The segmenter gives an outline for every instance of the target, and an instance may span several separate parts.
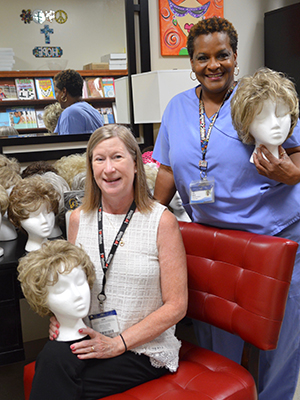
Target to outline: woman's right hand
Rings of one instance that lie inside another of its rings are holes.
[[[49,333],[49,339],[53,341],[53,340],[57,339],[57,338],[59,334],[59,329],[60,325],[58,321],[55,316],[53,316],[50,318]]]

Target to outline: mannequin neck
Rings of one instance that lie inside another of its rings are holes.
[[[256,142],[255,144],[255,148],[250,158],[250,162],[253,163],[253,156],[254,152],[256,155],[257,151],[257,148],[259,148],[261,144],[265,144],[263,145],[271,152],[274,157],[279,158],[279,154],[278,145],[273,145],[262,143]]]
[[[55,340],[62,341],[70,341],[82,339],[82,338],[87,335],[81,334],[79,333],[79,329],[86,328],[86,325],[81,318],[78,319],[68,318],[64,315],[59,315],[55,314],[60,324],[58,338]]]
[[[29,235],[25,246],[25,250],[28,252],[34,251],[40,249],[43,243],[44,243],[49,239],[45,238],[42,238],[38,236]]]

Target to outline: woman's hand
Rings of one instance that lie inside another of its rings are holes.
[[[59,329],[60,325],[55,316],[53,316],[50,318],[49,333],[49,339],[53,341],[53,340],[57,339],[57,338],[59,334]]]
[[[120,336],[114,338],[110,338],[99,333],[90,328],[84,328],[79,330],[80,334],[89,335],[91,339],[81,341],[73,344],[70,347],[73,353],[80,359],[90,359],[94,358],[101,359],[112,358],[117,356],[125,352],[124,344]]]
[[[279,159],[273,156],[272,154],[265,146],[261,145],[257,150],[257,153],[254,153],[253,160],[259,174],[267,177],[276,181],[290,185],[294,185],[300,182],[300,169],[292,159],[292,157],[299,157],[298,152],[292,153],[290,157],[283,147],[279,145]]]

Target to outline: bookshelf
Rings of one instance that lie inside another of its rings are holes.
[[[16,78],[27,78],[25,79],[45,78],[49,77],[53,78],[59,71],[51,70],[25,70],[23,71],[0,71],[0,85],[5,84],[14,84]],[[44,99],[22,100],[0,100],[0,112],[5,112],[7,108],[16,107],[27,107],[34,106],[35,110],[40,110],[44,108],[48,105],[55,102],[55,99]],[[127,70],[99,70],[77,70],[83,78],[92,77],[90,78],[103,77],[108,77],[119,78],[127,75]],[[90,97],[83,100],[87,102],[96,108],[104,107],[112,107],[112,103],[115,102],[115,98]],[[31,129],[18,129],[19,134],[42,134],[48,131],[44,128],[35,128]]]

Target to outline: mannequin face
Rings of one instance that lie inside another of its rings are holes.
[[[256,144],[261,144],[274,146],[278,146],[282,144],[286,139],[288,135],[290,129],[291,123],[291,118],[288,107],[282,102],[277,103],[270,99],[263,101],[263,107],[261,112],[257,115],[256,115],[249,128],[250,133],[254,137]]]
[[[49,308],[57,317],[62,316],[73,319],[83,318],[88,314],[90,303],[90,290],[85,272],[84,272],[80,266],[74,268],[70,273],[66,274],[63,273],[58,275],[59,277],[58,282],[52,286],[48,286],[48,299],[47,303]]]
[[[21,225],[23,229],[27,232],[29,236],[44,238],[48,238],[50,235],[54,226],[55,220],[55,216],[54,212],[48,212],[46,204],[42,204],[40,208],[37,211],[30,213],[29,218],[21,221]]]

